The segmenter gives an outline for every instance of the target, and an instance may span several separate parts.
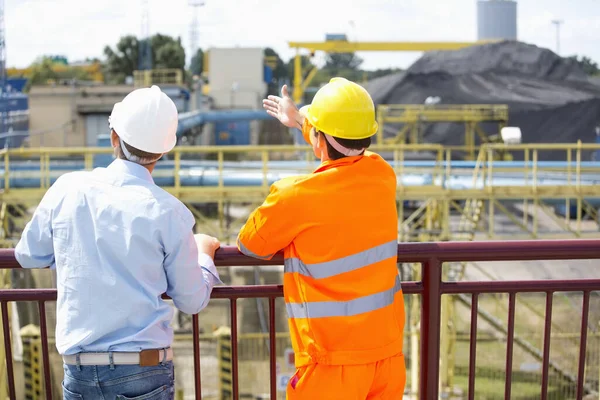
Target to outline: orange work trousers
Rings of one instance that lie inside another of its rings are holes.
[[[406,378],[406,371],[404,357],[400,354],[374,363],[354,365],[334,366],[330,365],[314,364],[299,368],[288,384],[286,400],[401,400],[403,396]]]

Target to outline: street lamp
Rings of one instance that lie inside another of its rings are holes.
[[[559,56],[560,54],[560,25],[564,23],[564,21],[562,20],[553,20],[552,23],[553,24],[556,26],[556,51]]]

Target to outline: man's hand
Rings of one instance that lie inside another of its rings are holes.
[[[303,119],[300,114],[298,109],[289,95],[287,85],[284,85],[281,90],[281,97],[269,95],[268,98],[263,100],[263,106],[266,110],[268,114],[276,118],[284,125],[288,127],[302,129],[302,121]]]
[[[216,251],[220,246],[219,240],[211,236],[203,234],[195,234],[194,236],[200,253],[204,253],[208,255],[213,259]]]

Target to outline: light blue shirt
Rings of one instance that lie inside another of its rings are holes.
[[[197,313],[207,305],[213,286],[221,282],[212,259],[207,255],[199,252],[193,234],[194,218],[190,211],[177,199],[156,185],[147,169],[135,163],[116,159],[106,168],[66,173],[49,188],[26,227],[15,250],[17,261],[25,268],[42,268],[48,266],[56,269],[58,294],[57,305],[56,348],[61,355],[82,352],[133,351],[171,346],[174,332],[170,326],[174,311],[170,304],[160,298],[165,291],[173,300],[176,307],[187,314]]]

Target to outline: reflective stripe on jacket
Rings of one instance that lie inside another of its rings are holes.
[[[273,184],[269,195],[263,204],[252,213],[238,236],[238,247],[243,253],[256,258],[269,259],[279,250],[284,249],[285,264],[284,281],[284,298],[289,318],[290,334],[296,357],[296,367],[316,363],[340,365],[371,363],[401,353],[405,318],[403,297],[397,266],[397,237],[396,176],[389,164],[378,155],[368,152],[363,156],[349,157],[334,161],[326,161],[312,174],[284,179]]]

